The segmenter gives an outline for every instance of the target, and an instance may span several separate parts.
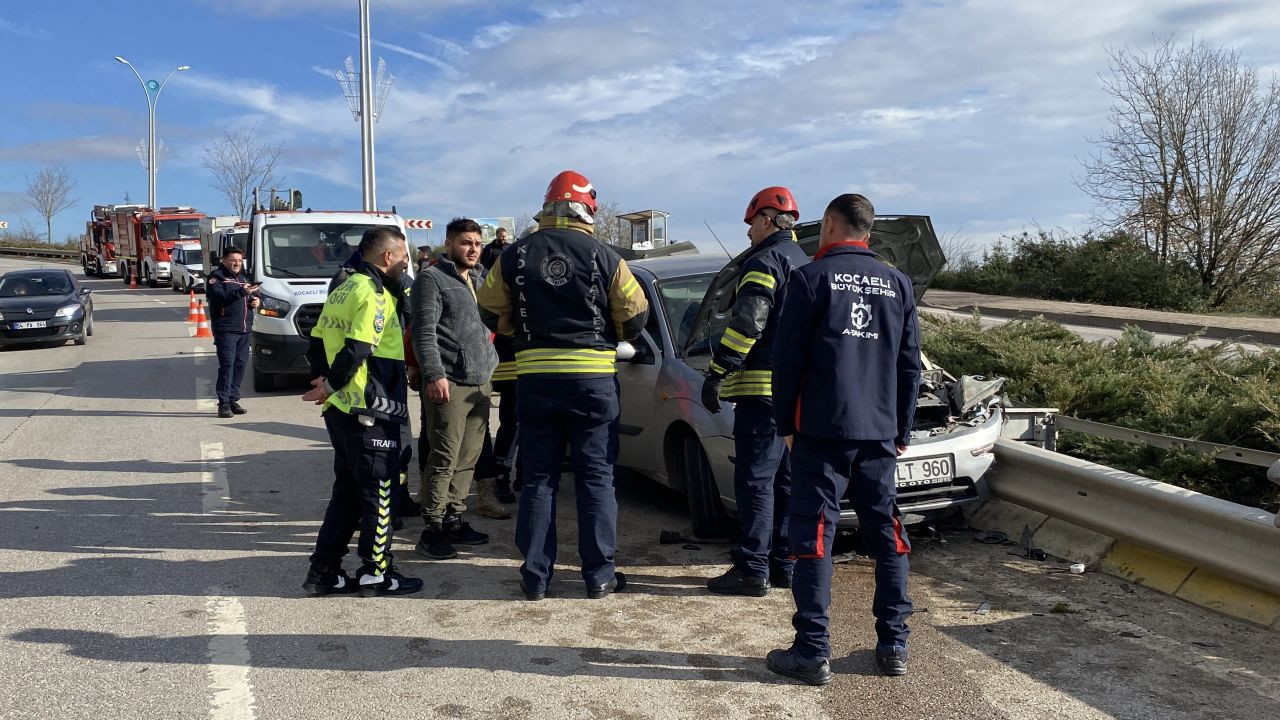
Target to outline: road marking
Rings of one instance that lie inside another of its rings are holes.
[[[217,407],[216,395],[214,386],[215,380],[207,377],[198,377],[195,379],[196,385],[196,407],[197,411],[208,412],[215,411]],[[208,363],[201,363],[197,358],[197,372],[204,371],[204,366]],[[197,348],[198,354],[203,348]]]
[[[252,683],[249,676],[250,658],[247,643],[248,632],[243,605],[236,596],[216,595],[207,599],[206,612],[210,636],[208,648],[209,662],[208,669],[210,697],[209,716],[212,720],[255,720],[256,716]],[[226,511],[229,503],[229,482],[222,443],[201,442],[202,474],[202,508],[205,515],[218,515]]]

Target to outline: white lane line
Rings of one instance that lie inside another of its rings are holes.
[[[214,386],[216,380],[206,377],[195,377],[196,387],[196,410],[202,412],[211,412],[216,410],[217,406],[216,395]],[[208,363],[201,363],[197,361],[197,372],[203,372]]]
[[[251,662],[247,642],[248,631],[245,616],[245,610],[238,597],[219,595],[208,598],[206,608],[207,620],[210,636],[208,648],[209,716],[212,720],[256,720],[255,701],[249,671]],[[202,508],[205,515],[219,515],[227,509],[229,502],[229,483],[222,443],[201,442],[202,474]]]

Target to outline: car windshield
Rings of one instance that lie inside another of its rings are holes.
[[[157,221],[157,230],[158,238],[162,240],[173,240],[187,238],[198,238],[200,229],[199,219],[170,219]]]
[[[682,348],[689,338],[703,298],[716,274],[710,273],[702,275],[681,277],[658,282],[657,287],[662,300],[663,309],[668,327],[675,348]]]
[[[326,224],[292,224],[269,227],[264,230],[265,240],[263,246],[263,271],[267,276],[288,278],[305,277],[332,277],[358,246],[364,232],[373,226],[330,223]]]
[[[201,265],[201,257],[200,253],[201,249],[199,245],[180,245],[175,249],[180,251],[181,263],[188,265]]]
[[[65,273],[49,273],[47,274],[28,274],[0,278],[0,298],[8,298],[26,296],[40,296],[65,295],[71,292],[71,284]]]

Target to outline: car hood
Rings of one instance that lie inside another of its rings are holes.
[[[929,285],[945,265],[946,259],[929,217],[920,215],[877,216],[871,232],[870,247],[882,260],[906,274],[912,282],[915,296],[918,304]],[[718,273],[705,294],[691,333],[682,352],[686,356],[704,349],[709,352],[712,339],[720,334],[727,323],[735,288],[734,281],[742,264],[751,253],[752,248],[748,248],[733,259]],[[818,251],[820,221],[799,223],[794,229],[798,244],[810,258]]]
[[[25,315],[27,308],[33,309],[33,314],[38,314],[46,312],[51,312],[63,306],[76,302],[72,295],[57,295],[53,296],[44,295],[40,296],[24,296],[0,298],[0,312],[6,313],[6,320],[8,313],[20,313]]]

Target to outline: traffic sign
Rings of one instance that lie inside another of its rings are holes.
[[[405,224],[408,229],[423,229],[428,230],[432,229],[433,225],[431,219],[406,219]]]
[[[6,221],[0,221],[0,229],[8,229],[8,222]]]

